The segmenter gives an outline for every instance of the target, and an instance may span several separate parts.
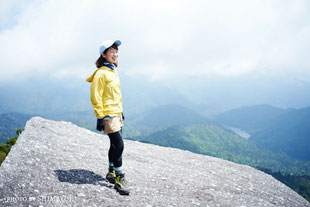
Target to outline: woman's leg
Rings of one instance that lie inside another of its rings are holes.
[[[115,152],[115,148],[112,142],[111,137],[110,140],[110,147],[108,153],[109,168],[109,172],[115,171],[114,170],[114,161],[113,157],[115,153],[114,150]]]
[[[124,147],[124,144],[121,132],[121,129],[120,131],[113,133],[108,134],[109,138],[110,138],[111,146],[109,152],[109,158],[111,155],[111,161],[113,160],[114,167],[116,176],[114,188],[122,195],[129,195],[130,192],[128,188],[127,180],[125,179],[125,175],[122,171],[122,155]]]
[[[124,147],[123,139],[120,131],[112,133],[110,133],[108,135],[110,139],[110,148],[108,154],[109,158],[109,162],[113,162],[114,168],[119,169],[122,165],[122,155]]]

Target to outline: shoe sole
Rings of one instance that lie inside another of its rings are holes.
[[[120,195],[129,195],[129,191],[124,190],[122,189],[117,185],[115,185],[114,188]]]

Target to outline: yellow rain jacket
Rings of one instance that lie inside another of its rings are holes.
[[[91,99],[92,105],[94,109],[94,113],[96,114],[97,118],[102,118],[105,116],[121,116],[123,110],[122,105],[121,85],[120,84],[119,77],[116,70],[113,70],[106,66],[102,66],[95,71],[90,77],[86,79],[87,82],[91,82]]]

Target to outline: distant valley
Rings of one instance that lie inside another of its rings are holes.
[[[286,110],[266,105],[259,105],[261,106],[243,107],[229,111],[219,115],[215,119],[217,122],[242,129],[248,132],[251,136],[249,139],[254,142],[259,146],[274,152],[284,153],[299,160],[310,161],[310,107],[299,109],[290,109]]]

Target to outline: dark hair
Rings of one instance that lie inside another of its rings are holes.
[[[102,54],[99,55],[101,56],[97,59],[96,63],[95,63],[97,68],[99,68],[103,66],[105,61],[107,60],[102,56]],[[113,45],[105,50],[104,51],[103,53],[106,54],[109,48],[113,48],[117,50],[118,50],[118,49],[117,45],[113,44]],[[116,63],[113,64],[117,67],[119,65]]]

